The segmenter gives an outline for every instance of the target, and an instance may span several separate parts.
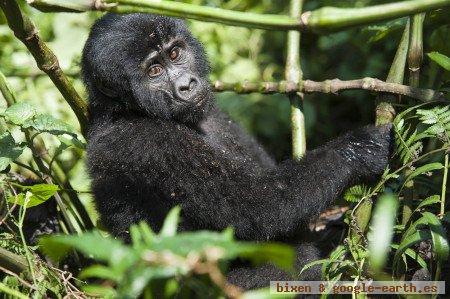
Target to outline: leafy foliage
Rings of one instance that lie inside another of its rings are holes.
[[[214,282],[218,283],[213,277],[219,273],[219,263],[239,257],[244,257],[257,262],[265,262],[270,261],[284,268],[291,269],[294,255],[293,251],[289,246],[278,244],[256,244],[237,242],[233,239],[232,230],[227,230],[221,233],[207,231],[176,233],[179,216],[179,208],[174,208],[167,217],[159,234],[155,234],[144,222],[129,228],[132,241],[130,245],[126,245],[119,241],[102,236],[98,231],[86,233],[80,236],[73,236],[65,235],[44,237],[40,242],[41,249],[49,256],[56,260],[64,256],[71,248],[75,248],[89,257],[106,263],[106,265],[97,264],[84,269],[81,274],[81,278],[97,278],[110,281],[116,288],[94,285],[89,285],[86,290],[97,295],[106,296],[113,295],[120,298],[137,298],[144,292],[157,292],[151,289],[151,282],[157,280],[163,285],[169,285],[174,282],[176,277],[192,274],[208,274]],[[176,292],[183,292],[182,287]]]
[[[5,16],[0,13],[0,69],[6,76],[11,90],[17,91],[18,103],[0,109],[0,174],[0,194],[3,199],[0,205],[0,248],[14,254],[19,266],[27,269],[18,276],[4,274],[0,287],[6,296],[42,298],[82,297],[88,294],[101,294],[105,297],[149,297],[157,292],[159,298],[182,293],[183,297],[217,297],[225,295],[223,281],[212,281],[210,273],[198,269],[219,269],[222,278],[229,260],[239,255],[257,262],[270,260],[288,269],[293,252],[277,244],[252,244],[234,241],[230,230],[220,233],[212,232],[176,233],[179,210],[172,210],[158,235],[143,223],[130,228],[131,245],[105,236],[99,223],[96,230],[86,233],[89,221],[98,219],[92,203],[86,171],[83,166],[85,143],[78,133],[78,125],[68,106],[51,82],[38,70],[25,47],[16,40],[5,23]],[[417,269],[426,269],[435,277],[448,257],[448,240],[443,230],[450,222],[450,212],[446,211],[448,161],[450,116],[448,103],[434,107],[435,102],[412,108],[413,102],[402,98],[398,110],[405,108],[395,119],[395,160],[377,184],[354,186],[343,196],[351,208],[345,215],[348,231],[329,255],[304,267],[303,271],[314,265],[322,265],[322,277],[329,281],[375,279],[389,275],[397,279],[406,278]],[[302,69],[307,79],[352,78],[366,76],[384,78],[407,19],[402,18],[373,26],[322,36],[312,34],[302,35]],[[213,70],[212,79],[270,81],[284,78],[285,33],[246,29],[207,23],[190,22],[191,28],[205,45]],[[217,94],[220,106],[254,135],[280,160],[290,155],[289,103],[280,95],[259,95],[237,96],[231,93]],[[373,121],[374,102],[364,92],[347,92],[338,96],[306,95],[304,103],[308,148],[313,148],[341,132]],[[70,75],[76,90],[83,91],[79,74],[79,55],[91,24],[100,14],[42,14],[21,2],[21,7],[36,23],[41,36],[57,54],[61,67]],[[37,246],[30,246],[23,233],[27,228],[26,215],[33,215],[35,209],[57,202],[60,227],[73,234],[42,239],[42,250],[53,258],[66,262],[62,257],[66,254],[77,263],[82,261],[73,248],[99,263],[83,269],[79,280],[68,279],[73,275],[61,270],[63,265],[49,264],[37,254]],[[440,11],[427,13],[425,20],[424,48],[430,51],[420,67],[420,86],[448,92],[450,84],[448,36],[450,32],[447,20],[434,19]],[[244,11],[287,14],[287,3],[283,1],[186,1]],[[353,1],[305,0],[304,11],[321,6],[359,6],[385,3],[379,0]],[[269,298],[268,289],[243,293],[243,298]],[[425,253],[420,247],[423,243],[432,245]],[[365,216],[368,224],[357,221],[361,215]]]

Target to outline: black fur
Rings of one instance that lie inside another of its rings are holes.
[[[347,134],[307,154],[300,162],[288,161],[276,164],[257,142],[215,106],[207,78],[209,67],[202,47],[191,35],[183,22],[176,19],[145,14],[119,15],[108,14],[96,23],[87,42],[83,55],[83,75],[89,94],[91,114],[89,134],[88,165],[93,180],[92,187],[102,222],[116,235],[123,233],[133,223],[144,220],[155,230],[159,230],[166,213],[177,204],[182,207],[182,230],[222,230],[229,226],[234,226],[237,238],[244,240],[277,240],[295,244],[299,234],[310,220],[332,204],[345,189],[353,184],[374,179],[379,176],[387,165],[391,140],[389,128],[369,126]],[[162,85],[155,86],[141,66],[151,49],[158,49],[169,41],[178,37],[186,42],[184,70],[195,73],[201,80],[198,95],[204,99],[201,105],[173,105],[174,94],[170,92],[171,80]],[[267,285],[268,281],[286,275],[277,270],[240,268],[231,269],[230,280],[247,288]],[[298,265],[317,257],[318,253],[314,247],[299,245]],[[306,278],[318,279],[317,273]],[[162,93],[161,87],[170,91]]]

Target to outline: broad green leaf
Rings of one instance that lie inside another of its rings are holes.
[[[141,222],[137,225],[139,225],[141,236],[146,245],[149,246],[151,245],[154,239],[155,235],[155,234],[151,229],[146,222]]]
[[[28,190],[26,196],[20,197],[19,195],[19,200],[16,204],[23,205],[26,203],[27,208],[33,207],[43,203],[53,196],[59,189],[58,185],[50,184],[38,184],[30,186],[24,186],[24,189]],[[7,201],[14,203],[17,199],[13,196],[9,196]]]
[[[394,227],[398,205],[398,198],[392,194],[384,194],[378,200],[374,211],[369,238],[369,256],[370,264],[375,271],[381,271],[385,264],[389,250],[394,230]]]
[[[405,254],[417,262],[421,267],[426,269],[428,268],[427,264],[423,258],[420,255],[410,248],[409,248],[405,250]],[[391,247],[396,250],[399,248],[398,244],[391,244]]]
[[[402,237],[402,241],[406,238],[411,235],[418,230],[419,227],[428,225],[428,221],[425,217],[421,217],[418,219],[410,225],[409,226],[406,231],[403,235]]]
[[[2,171],[6,169],[12,161],[16,159],[22,154],[23,150],[23,148],[16,145],[15,141],[11,134],[8,132],[6,132],[0,135],[0,171]]]
[[[101,265],[93,265],[81,270],[83,271],[79,274],[79,278],[83,279],[88,278],[98,278],[110,280],[115,282],[120,280],[121,279],[121,275],[109,267]]]
[[[411,180],[420,175],[434,170],[438,170],[443,168],[444,167],[441,163],[437,162],[433,163],[432,163],[421,166],[416,169],[406,178],[404,183],[406,183]]]
[[[12,105],[5,110],[3,114],[7,120],[17,125],[21,125],[36,114],[36,110],[33,106],[26,102],[19,102],[21,103],[16,103]]]
[[[431,53],[427,53],[428,57],[442,67],[448,71],[450,71],[450,58],[445,55],[438,52],[429,52]]]
[[[39,242],[44,253],[56,261],[60,260],[72,248],[76,249],[88,256],[104,261],[108,261],[114,264],[118,263],[128,256],[132,256],[131,250],[119,241],[111,238],[105,238],[97,231],[90,232],[87,232],[82,235],[61,235],[45,236],[40,239]]]
[[[305,271],[314,266],[322,264],[329,262],[329,260],[327,259],[320,259],[322,260],[317,260],[310,262],[303,266],[300,272],[301,275],[304,271]]]
[[[177,230],[181,208],[178,205],[170,210],[164,221],[163,225],[159,233],[160,236],[166,236],[166,237],[175,235]]]
[[[430,205],[441,202],[440,201],[440,196],[438,195],[433,195],[421,201],[419,205],[417,206],[416,211],[419,210],[424,207]]]
[[[75,131],[71,126],[60,120],[53,117],[53,116],[46,114],[39,114],[34,117],[29,119],[22,124],[26,128],[32,128],[40,132],[47,132],[56,135],[68,134],[76,137],[77,135]]]
[[[152,266],[150,267],[146,265],[139,265],[132,270],[124,279],[121,283],[121,287],[117,290],[119,297],[124,298],[139,298],[145,288],[150,280],[157,279],[161,279],[173,277],[177,275],[186,275],[189,269],[178,266],[172,266],[166,265],[163,267]]]
[[[428,220],[432,238],[433,248],[437,259],[441,261],[447,261],[449,254],[449,246],[445,231],[440,221],[437,216],[429,212],[423,212],[423,216]]]
[[[237,257],[242,257],[250,260],[257,264],[263,262],[270,261],[282,268],[287,269],[291,269],[294,256],[294,250],[289,246],[284,244],[272,243],[257,244],[242,242],[237,242],[231,238],[227,232],[221,233],[210,231],[197,231],[195,232],[183,232],[173,236],[166,237],[156,236],[154,241],[148,249],[153,251],[160,252],[168,250],[177,255],[185,257],[192,252],[207,254],[209,252],[213,252],[221,259],[233,259]]]
[[[431,235],[430,231],[426,230],[421,230],[417,231],[413,234],[407,237],[400,243],[398,248],[394,256],[393,263],[393,269],[396,269],[398,262],[406,250],[415,244],[419,242],[431,239]]]
[[[97,298],[101,298],[108,299],[117,298],[117,292],[112,287],[97,285],[90,284],[82,286],[82,290],[90,296]]]

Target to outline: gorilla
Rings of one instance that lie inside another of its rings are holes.
[[[87,157],[93,192],[102,223],[116,236],[125,236],[130,225],[145,220],[156,232],[160,229],[166,213],[178,204],[183,212],[179,230],[222,230],[230,226],[234,228],[236,237],[241,240],[285,242],[297,246],[297,265],[318,258],[319,251],[311,244],[300,241],[308,222],[332,204],[351,185],[376,179],[387,166],[390,153],[391,129],[387,126],[381,127],[369,126],[355,130],[309,152],[299,161],[288,160],[277,164],[258,143],[216,106],[208,77],[210,69],[203,47],[191,34],[182,20],[150,14],[107,14],[94,24],[84,49],[82,59],[82,73],[89,97],[90,115]],[[287,274],[269,265],[253,268],[243,263],[239,263],[230,270],[229,281],[245,288],[267,286],[270,280],[288,279]],[[319,279],[317,270],[302,279]]]

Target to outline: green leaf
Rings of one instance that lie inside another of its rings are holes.
[[[428,57],[442,67],[448,71],[450,71],[450,58],[445,55],[438,52],[429,52],[431,53],[427,53]]]
[[[429,212],[424,212],[423,215],[428,221],[431,232],[433,247],[435,254],[437,259],[441,261],[447,261],[449,254],[449,246],[445,231],[440,221],[437,216]]]
[[[181,208],[178,205],[170,210],[164,221],[163,225],[159,233],[160,236],[166,236],[166,237],[175,235],[177,230]]]
[[[50,184],[37,184],[32,186],[24,186],[24,190],[25,189],[29,191],[22,197],[23,193],[19,194],[17,202],[17,204],[22,205],[22,206],[26,204],[26,208],[33,207],[39,205],[43,203],[53,196],[59,189],[58,185]],[[16,202],[16,197],[12,196],[8,196],[8,201],[12,203]]]
[[[19,125],[21,125],[26,121],[36,115],[36,110],[33,106],[28,103],[24,102],[19,102],[21,103],[16,103],[7,108],[3,113],[3,115],[6,119],[14,124]]]
[[[398,205],[398,198],[392,194],[383,194],[377,202],[372,219],[371,230],[369,234],[369,256],[370,264],[374,270],[378,272],[381,271],[385,264],[389,250],[394,230],[394,227]]]
[[[24,148],[22,147],[17,146],[14,139],[10,133],[6,132],[0,135],[0,171],[2,171],[6,169],[12,161],[18,158],[22,153]]]
[[[117,298],[117,292],[112,287],[97,285],[90,284],[82,287],[82,290],[88,294],[90,296],[94,296],[95,298],[99,297],[100,298],[108,299],[113,298]]]
[[[440,196],[438,195],[433,195],[421,201],[419,205],[417,207],[415,211],[419,210],[424,207],[430,205],[441,202],[440,201]]]
[[[402,256],[405,251],[410,247],[419,242],[431,239],[431,235],[430,231],[426,230],[420,230],[407,237],[400,243],[398,248],[394,256],[393,263],[393,269],[396,269],[397,267],[398,262]]]
[[[150,267],[146,265],[140,265],[136,267],[130,272],[128,276],[126,276],[121,286],[117,291],[120,298],[139,298],[145,288],[150,280],[157,279],[169,278],[178,275],[186,275],[188,268],[184,272],[181,266],[172,266],[166,265],[163,267]]]
[[[320,260],[315,260],[311,262],[310,262],[303,266],[299,274],[300,275],[305,271],[309,269],[314,266],[326,263],[328,262],[328,259],[322,259]]]
[[[367,196],[370,192],[370,188],[365,185],[358,185],[350,187],[346,192],[345,191],[344,198],[345,200],[351,202],[356,202],[360,201],[363,197]]]
[[[119,263],[128,256],[133,257],[131,250],[119,241],[111,238],[105,238],[97,231],[93,231],[91,232],[87,232],[82,235],[61,235],[45,236],[40,239],[39,242],[44,253],[56,261],[59,261],[62,257],[66,255],[69,249],[74,248],[85,254],[87,256],[104,261],[110,262],[113,264]]]
[[[428,268],[427,264],[423,258],[417,253],[413,250],[409,248],[405,250],[405,254],[417,262],[421,267],[426,269]],[[398,249],[399,245],[397,244],[391,244],[391,247],[396,250]]]
[[[414,170],[405,180],[404,184],[405,184],[410,181],[416,177],[420,175],[434,170],[438,170],[444,168],[444,167],[441,163],[437,162],[433,163],[432,163],[421,166]]]
[[[60,120],[53,117],[53,116],[46,114],[40,114],[24,122],[23,125],[26,128],[32,128],[40,132],[47,132],[56,135],[68,134],[76,137],[77,135],[75,131],[71,126]]]
[[[100,265],[92,265],[82,270],[82,271],[79,275],[80,279],[91,278],[99,278],[113,281],[115,282],[120,280],[121,278],[120,274],[115,272],[112,268],[106,266]]]

